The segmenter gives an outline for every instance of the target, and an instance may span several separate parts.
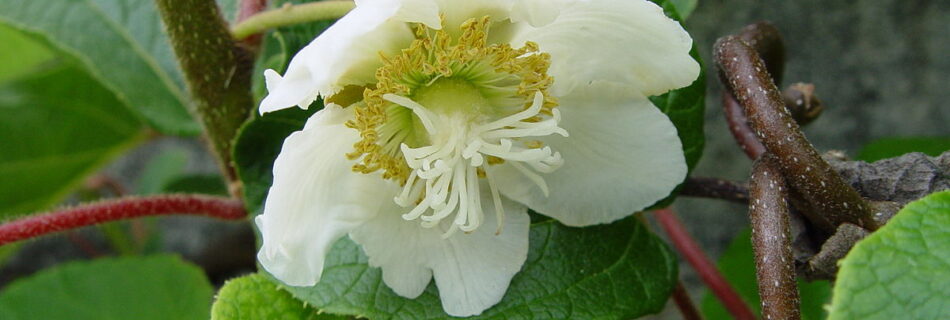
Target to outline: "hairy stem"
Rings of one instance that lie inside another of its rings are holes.
[[[716,178],[700,177],[689,177],[685,182],[680,192],[680,196],[698,197],[720,199],[746,204],[749,198],[748,189],[744,184]]]
[[[248,117],[253,107],[251,92],[250,72],[253,67],[252,55],[233,39],[217,5],[214,0],[156,0],[163,21],[194,101],[194,111],[203,125],[205,132],[225,176],[228,180],[231,194],[237,197],[240,195],[240,186],[231,159],[231,148],[238,129]]]
[[[328,1],[314,2],[297,5],[286,5],[280,8],[263,12],[252,16],[234,26],[231,31],[235,38],[242,39],[252,35],[257,34],[272,28],[315,21],[335,19],[344,15],[355,7],[354,1],[336,0]]]
[[[655,210],[655,217],[670,239],[674,246],[687,261],[696,271],[709,288],[735,318],[739,320],[756,319],[752,312],[731,286],[724,278],[690,235],[671,209],[666,209]]]
[[[684,287],[683,286],[681,281],[678,281],[672,295],[673,299],[683,318],[687,320],[701,320],[702,318],[699,312],[693,303]]]
[[[44,235],[60,231],[74,229],[101,223],[139,217],[178,214],[186,214],[199,215],[229,220],[240,220],[245,219],[247,214],[241,201],[227,198],[199,195],[162,195],[145,197],[128,197],[82,205],[38,215],[34,215],[0,225],[0,245]]]
[[[778,169],[776,159],[770,154],[765,154],[754,163],[751,178],[751,186],[750,219],[752,227],[752,240],[755,257],[756,274],[763,315],[767,319],[800,319],[800,302],[797,287],[791,241],[788,202],[788,190],[781,173]]]
[[[804,135],[784,105],[783,99],[766,69],[765,64],[754,49],[735,35],[718,39],[714,47],[714,54],[724,81],[736,96],[743,107],[753,130],[768,151],[776,156],[782,171],[788,182],[811,206],[802,212],[814,223],[826,232],[831,234],[840,223],[852,223],[873,230],[878,227],[868,204],[825,162]]]

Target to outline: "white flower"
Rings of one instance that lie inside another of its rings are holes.
[[[573,227],[607,223],[641,210],[669,194],[688,172],[674,124],[646,98],[690,83],[698,76],[699,66],[688,54],[692,41],[678,23],[666,17],[658,6],[643,0],[477,0],[364,0],[295,56],[283,78],[271,69],[265,72],[269,93],[259,108],[264,113],[294,106],[304,108],[321,95],[327,106],[309,119],[304,129],[287,137],[274,166],[274,180],[258,223],[264,240],[258,258],[265,269],[290,286],[309,286],[319,282],[328,250],[337,239],[348,234],[368,255],[370,265],[382,268],[384,282],[400,296],[417,297],[434,276],[445,311],[454,316],[476,315],[499,301],[528,255],[528,207]]]

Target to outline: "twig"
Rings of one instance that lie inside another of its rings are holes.
[[[146,197],[129,197],[82,205],[75,207],[67,208],[49,213],[31,216],[0,225],[0,245],[60,231],[73,229],[100,223],[147,216],[182,214],[200,215],[229,220],[238,220],[245,219],[247,214],[241,201],[227,198],[199,195],[162,195]]]
[[[754,131],[768,151],[777,157],[781,170],[791,186],[810,204],[810,208],[802,211],[810,220],[827,233],[832,233],[840,223],[853,223],[871,230],[877,229],[878,225],[874,220],[870,206],[823,160],[801,132],[799,127],[785,107],[782,97],[765,68],[765,64],[753,48],[734,35],[718,39],[714,47],[714,55],[725,83],[736,95]]]
[[[657,220],[679,252],[696,271],[704,282],[732,315],[737,320],[756,319],[752,312],[735,291],[719,272],[695,241],[685,229],[672,210],[667,208],[654,211]]]
[[[335,19],[344,15],[355,7],[354,1],[336,0],[306,3],[297,5],[286,5],[280,8],[266,11],[256,14],[250,17],[234,26],[231,31],[235,38],[242,39],[251,35],[257,34],[272,28],[289,25],[315,21]]]
[[[755,257],[756,274],[763,315],[767,319],[800,319],[800,302],[797,288],[793,257],[792,253],[788,204],[786,200],[788,196],[788,192],[785,181],[772,154],[765,154],[754,163],[751,178],[751,188],[750,219],[752,227],[752,240]]]
[[[250,76],[253,65],[253,58],[250,52],[239,45],[231,36],[229,29],[214,0],[155,0],[179,63],[186,77],[187,83],[195,104],[194,111],[203,124],[207,136],[229,185],[232,196],[240,197],[240,185],[231,160],[231,147],[238,129],[248,117],[253,107]]]
[[[683,286],[681,281],[678,281],[673,292],[673,299],[683,318],[687,320],[702,320],[702,317],[690,298],[688,294]]]
[[[710,198],[726,200],[746,204],[749,198],[748,189],[744,184],[716,178],[700,177],[688,177],[679,194],[683,196]]]

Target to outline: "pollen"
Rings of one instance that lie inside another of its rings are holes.
[[[455,38],[448,32],[429,28],[422,24],[413,25],[415,40],[405,49],[394,56],[379,55],[384,64],[375,72],[376,84],[365,87],[352,87],[327,99],[343,102],[355,109],[356,117],[345,125],[359,131],[361,139],[347,157],[358,162],[353,167],[354,172],[367,173],[382,171],[383,179],[391,179],[405,185],[412,172],[402,151],[402,144],[415,149],[432,144],[433,137],[427,129],[433,124],[427,124],[413,110],[384,97],[392,95],[418,101],[431,88],[444,81],[452,81],[468,84],[483,100],[478,109],[471,103],[452,104],[444,108],[457,109],[436,111],[467,113],[472,119],[488,122],[515,114],[531,108],[538,92],[543,99],[538,113],[520,121],[528,123],[539,122],[552,116],[558,101],[547,92],[554,80],[547,73],[550,63],[550,55],[540,52],[537,44],[528,41],[522,48],[514,48],[506,43],[490,43],[488,36],[492,22],[489,16],[467,20],[459,26],[460,31]],[[486,156],[488,165],[504,163],[504,159],[494,156]],[[533,148],[542,148],[540,141],[531,141],[527,144]],[[363,91],[359,102],[359,90]]]

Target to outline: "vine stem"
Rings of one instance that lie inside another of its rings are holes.
[[[809,220],[827,233],[833,233],[837,226],[843,223],[852,223],[874,231],[879,225],[873,218],[870,205],[825,162],[801,131],[799,126],[785,106],[785,102],[768,71],[766,63],[752,46],[738,36],[728,36],[719,39],[714,46],[714,54],[723,82],[732,92],[742,106],[754,132],[769,153],[775,155],[781,171],[794,191],[808,202],[810,208],[802,210]]]
[[[660,225],[668,235],[672,243],[686,260],[696,271],[704,282],[730,313],[738,320],[750,320],[755,319],[754,314],[720,273],[682,224],[671,209],[666,208],[654,211],[655,216]]]
[[[262,32],[272,28],[315,21],[336,19],[341,17],[347,13],[355,7],[354,1],[340,0],[314,2],[296,5],[286,5],[280,8],[266,11],[255,14],[240,22],[232,27],[231,32],[235,38],[242,39]]]
[[[66,208],[48,213],[26,217],[0,225],[0,245],[44,235],[60,231],[74,229],[101,223],[140,217],[179,214],[188,214],[205,216],[228,220],[241,220],[246,218],[247,214],[241,201],[229,198],[199,195],[161,195],[144,197],[128,197],[81,205],[76,207]]]
[[[751,178],[751,192],[752,198],[749,208],[757,280],[763,315],[766,319],[800,319],[800,302],[797,286],[792,251],[788,202],[788,189],[774,157],[767,152],[754,163]]]

